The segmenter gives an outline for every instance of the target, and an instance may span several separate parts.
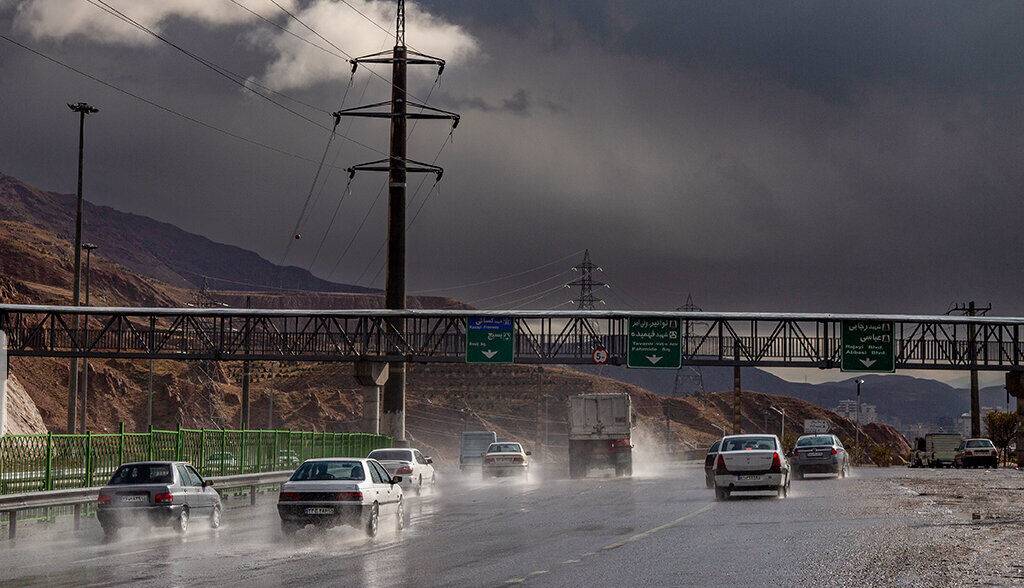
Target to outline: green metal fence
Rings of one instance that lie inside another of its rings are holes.
[[[0,494],[84,487],[103,485],[121,463],[148,460],[177,460],[191,462],[203,475],[216,476],[292,469],[306,459],[321,457],[362,457],[374,449],[392,445],[391,437],[361,433],[300,432],[279,430],[240,430],[206,429],[153,430],[143,433],[124,433],[123,429],[117,433],[0,435]]]

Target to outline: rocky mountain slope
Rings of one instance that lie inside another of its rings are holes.
[[[217,242],[145,216],[123,212],[109,207],[93,205],[86,200],[83,216],[87,241],[99,245],[106,258],[140,274],[175,286],[188,288],[202,286],[204,276],[210,276],[209,287],[226,290],[275,289],[328,292],[371,293],[377,290],[322,280],[300,267],[277,265],[248,250]],[[60,236],[74,236],[75,195],[44,191],[10,176],[0,173],[0,219],[27,223]]]

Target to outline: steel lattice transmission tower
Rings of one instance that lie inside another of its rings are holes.
[[[582,263],[571,269],[580,273],[580,277],[576,280],[570,282],[565,286],[570,287],[578,286],[580,290],[578,299],[570,302],[577,305],[578,310],[595,310],[597,304],[605,304],[604,300],[595,296],[593,291],[595,287],[610,287],[606,283],[599,281],[595,281],[593,275],[594,271],[603,271],[603,269],[592,262],[589,253],[589,249],[585,249]]]
[[[673,389],[673,396],[679,396],[681,386],[689,390],[694,390],[698,393],[704,393],[703,374],[699,367],[682,365],[676,371]],[[684,333],[683,344],[688,346],[692,333],[693,326],[707,326],[707,323],[701,322],[686,321]],[[683,306],[675,308],[677,311],[692,312],[699,312],[704,310],[693,303],[692,295],[688,293],[686,300]],[[684,347],[684,354],[687,352]]]
[[[451,119],[453,130],[459,122],[458,114],[408,100],[407,85],[407,70],[409,65],[433,65],[438,67],[438,76],[443,72],[445,61],[407,48],[405,42],[405,19],[404,0],[398,0],[395,30],[395,45],[392,50],[350,59],[353,74],[360,65],[377,64],[390,64],[392,68],[391,87],[391,100],[340,110],[332,115],[337,121],[342,117],[386,118],[390,120],[390,149],[388,158],[348,167],[350,178],[358,171],[388,172],[388,214],[385,307],[389,309],[404,309],[406,305],[406,198],[408,173],[434,173],[439,181],[444,171],[440,167],[407,158],[408,119]],[[405,394],[406,372],[404,362],[390,362],[389,376],[384,387],[381,405],[383,432],[391,436],[402,445],[405,441]],[[392,318],[387,321],[390,328],[398,334],[404,333],[404,324],[401,319]],[[409,107],[415,108],[416,112],[409,112]]]

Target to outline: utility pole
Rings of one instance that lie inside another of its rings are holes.
[[[861,386],[864,382],[864,380],[857,377],[856,382],[857,407],[856,410],[856,442],[859,452],[860,448],[861,415]]]
[[[98,113],[98,109],[84,102],[68,103],[69,108],[80,115],[79,135],[78,168],[74,254],[73,305],[78,307],[80,303],[82,234],[83,199],[84,134],[84,123],[87,114]],[[68,396],[67,433],[75,433],[78,380],[78,356],[73,356],[71,360]],[[77,340],[78,336],[79,317],[75,318],[75,335]]]
[[[971,433],[971,437],[981,437],[980,402],[978,371],[972,368],[970,372]],[[978,307],[973,300],[968,303],[953,304],[945,314],[957,313],[966,316],[984,316],[992,309],[991,302],[985,307]],[[968,349],[969,357],[972,366],[977,364],[977,327],[972,323],[968,325]]]
[[[411,119],[447,119],[452,121],[452,131],[458,124],[460,115],[407,100],[407,65],[437,65],[439,77],[444,69],[445,61],[408,49],[405,44],[405,19],[404,0],[398,0],[395,33],[396,44],[391,52],[383,52],[351,59],[353,74],[360,64],[392,64],[391,101],[339,110],[332,115],[336,121],[347,116],[391,119],[389,158],[353,166],[348,169],[351,179],[357,171],[379,171],[388,173],[388,214],[387,265],[385,295],[385,308],[401,310],[406,308],[406,182],[408,173],[434,173],[438,183],[443,175],[443,169],[437,166],[407,159],[407,121]],[[403,361],[389,363],[389,377],[384,386],[382,401],[382,417],[384,433],[389,435],[400,445],[405,445],[405,406],[406,366]],[[397,336],[404,335],[404,319],[391,316],[387,321],[390,329]],[[390,112],[373,111],[374,108],[390,105]],[[420,112],[408,113],[408,106],[418,108]]]
[[[740,353],[739,340],[733,340],[734,352],[734,396],[733,419],[733,435],[741,434],[741,380]]]
[[[242,370],[242,388],[241,411],[241,430],[248,430],[250,421],[250,361],[247,359],[243,361]],[[245,337],[246,352],[250,352],[251,342],[251,329],[246,328]],[[251,310],[251,296],[246,295],[246,308]]]
[[[88,390],[89,370],[88,358],[83,358],[82,366],[81,387],[81,408],[79,430],[84,434],[87,430],[87,420],[89,389]],[[91,261],[91,254],[98,246],[91,243],[85,243],[81,246],[86,252],[85,291],[85,306],[90,306]],[[88,319],[86,319],[85,326],[86,337],[88,334]]]

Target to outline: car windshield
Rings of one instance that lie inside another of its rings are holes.
[[[370,453],[368,457],[381,461],[413,461],[412,452],[407,450],[375,450]]]
[[[291,481],[327,481],[331,480],[358,481],[366,480],[362,463],[358,461],[313,461],[304,463],[292,474]]]
[[[490,453],[522,452],[521,444],[516,443],[493,443],[488,447],[487,452]]]
[[[776,450],[775,438],[766,436],[764,437],[754,437],[728,438],[724,440],[722,452],[735,451],[764,450]]]
[[[970,440],[966,442],[966,447],[971,448],[989,448],[993,447],[992,441],[985,439],[979,440]]]
[[[815,446],[822,445],[827,446],[832,445],[833,441],[832,437],[827,435],[815,436],[801,437],[797,442],[797,447]]]
[[[110,485],[135,484],[169,484],[173,482],[173,476],[170,464],[131,464],[122,466],[114,473],[110,481]]]

